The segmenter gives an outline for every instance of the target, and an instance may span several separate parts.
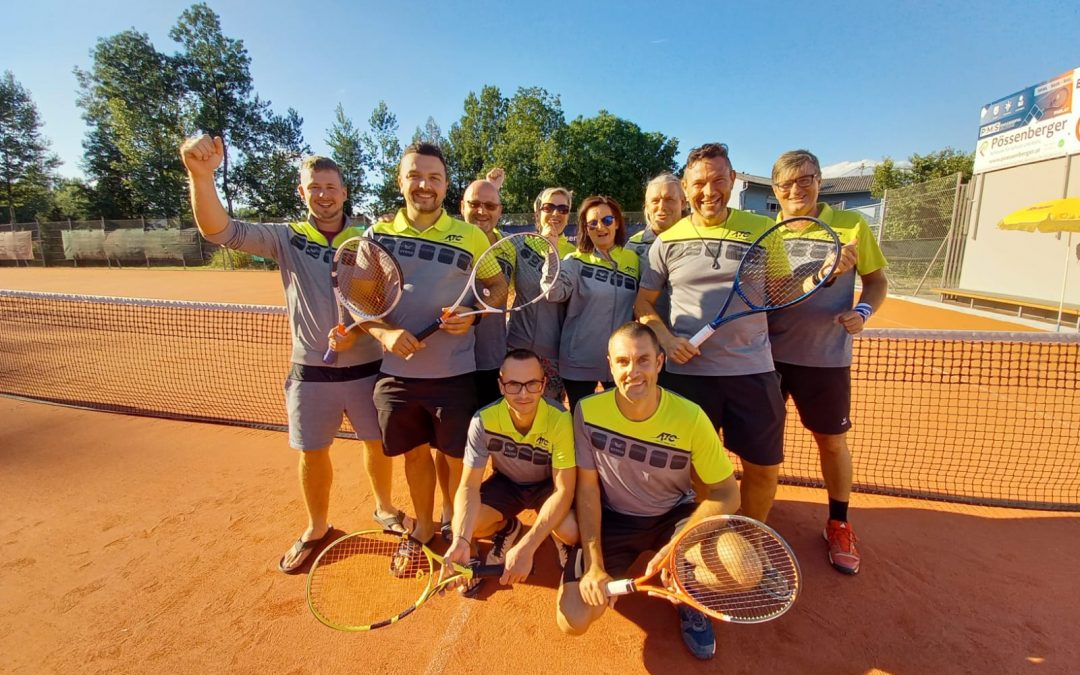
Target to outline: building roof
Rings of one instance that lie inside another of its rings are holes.
[[[873,175],[861,175],[859,176],[849,176],[823,179],[820,191],[822,195],[831,194],[869,192],[873,179]],[[765,187],[771,188],[771,180],[764,177],[737,172],[736,177],[748,183]]]

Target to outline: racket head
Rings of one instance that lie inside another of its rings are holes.
[[[427,548],[413,543],[410,555],[402,557],[399,552],[408,540],[406,536],[390,530],[366,530],[348,534],[332,543],[315,560],[307,577],[306,592],[309,609],[321,623],[335,629],[345,631],[365,631],[392,625],[419,607],[440,585],[433,555]]]
[[[801,590],[801,572],[795,555],[780,535],[767,525],[743,516],[730,515],[706,518],[685,531],[674,544],[665,566],[674,592],[669,594],[719,620],[743,624],[761,623],[775,619],[787,612],[794,604]]]
[[[802,302],[822,287],[839,263],[841,244],[837,233],[820,219],[807,216],[799,216],[780,221],[759,236],[744,253],[735,275],[733,289],[752,312],[776,310]]]
[[[348,239],[336,250],[331,267],[331,277],[335,294],[339,302],[358,323],[379,319],[389,314],[402,298],[404,291],[403,275],[399,264],[385,247],[370,237],[359,236]]]
[[[550,287],[559,274],[560,260],[558,249],[547,239],[533,232],[508,235],[493,244],[478,258],[472,282],[473,292],[484,313],[506,313],[518,311],[543,299],[544,290]],[[484,277],[493,277],[497,270],[508,283],[508,294],[504,301],[493,296],[484,282]]]

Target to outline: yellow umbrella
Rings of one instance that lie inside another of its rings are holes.
[[[1007,215],[998,224],[999,229],[1051,233],[1068,232],[1065,265],[1056,328],[1060,329],[1067,283],[1069,264],[1072,253],[1071,232],[1080,232],[1080,198],[1073,197],[1050,200],[1034,204]]]

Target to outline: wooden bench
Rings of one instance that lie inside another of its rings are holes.
[[[934,292],[939,294],[943,301],[951,300],[966,301],[970,307],[974,309],[977,305],[996,309],[1015,309],[1017,317],[1024,317],[1026,312],[1039,318],[1045,318],[1056,319],[1059,309],[1058,304],[1043,300],[1009,295],[959,289],[934,288]],[[1061,310],[1063,318],[1070,317],[1076,321],[1080,321],[1080,305],[1065,303]]]

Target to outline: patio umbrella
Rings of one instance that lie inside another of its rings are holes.
[[[1056,328],[1060,329],[1068,276],[1070,258],[1073,254],[1072,239],[1072,232],[1080,232],[1080,197],[1049,200],[1031,205],[1007,215],[998,224],[999,229],[1051,233],[1068,232],[1066,251],[1065,266],[1059,302],[1059,309]]]

